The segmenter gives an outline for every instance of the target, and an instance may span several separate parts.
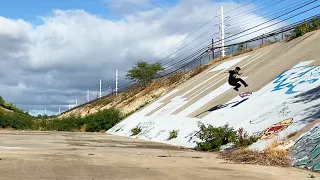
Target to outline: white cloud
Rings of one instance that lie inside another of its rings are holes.
[[[170,9],[165,9],[157,7],[144,11],[135,12],[116,21],[101,18],[82,10],[54,10],[51,16],[42,17],[43,24],[35,25],[23,20],[14,20],[0,17],[0,76],[0,95],[12,102],[27,110],[36,105],[43,110],[45,105],[49,111],[51,106],[57,112],[57,105],[65,105],[76,98],[80,101],[85,101],[87,88],[92,91],[92,98],[96,96],[100,77],[105,82],[114,78],[115,69],[118,68],[121,74],[139,60],[149,60],[185,38],[190,32],[190,28],[197,24],[202,24],[212,17],[219,14],[219,7],[222,3],[213,3],[208,0],[195,1],[185,0]],[[211,41],[212,35],[206,37],[198,36],[220,22],[217,18],[186,41],[170,51],[157,58],[158,60],[175,51],[189,42],[195,41],[199,44],[191,44],[174,57],[182,57]],[[225,9],[229,10],[238,7],[237,3],[224,3]],[[128,2],[148,7],[149,2],[142,0]],[[243,25],[248,22],[243,21],[241,28],[234,29],[237,31],[246,29],[253,25]],[[106,94],[108,85],[114,84],[104,84],[103,90]],[[114,7],[118,6],[120,1],[112,2]],[[266,20],[261,18],[254,24],[258,24]],[[218,32],[218,27],[211,32]],[[251,14],[250,17],[258,18]],[[245,11],[244,7],[239,11]],[[123,0],[121,3],[128,3]],[[236,10],[233,14],[237,14]]]

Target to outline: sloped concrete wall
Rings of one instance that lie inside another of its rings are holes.
[[[183,98],[178,101],[166,111],[161,110],[157,111],[151,116],[145,116],[147,114],[161,105],[163,99],[179,91],[179,89],[176,89],[154,103],[139,112],[134,114],[112,128],[107,133],[118,135],[131,137],[131,129],[137,126],[141,127],[143,131],[139,134],[139,138],[162,142],[189,147],[194,147],[196,144],[196,134],[199,130],[197,124],[199,122],[216,126],[221,126],[228,123],[235,128],[243,127],[250,134],[264,130],[273,125],[286,119],[292,118],[292,123],[278,133],[281,138],[285,137],[292,132],[299,130],[311,121],[319,117],[320,98],[315,95],[319,92],[320,80],[320,66],[310,66],[314,60],[300,62],[292,68],[282,73],[272,81],[256,92],[253,92],[245,102],[243,97],[238,96],[226,103],[234,105],[227,105],[222,108],[212,111],[202,119],[186,117],[190,112],[200,107],[203,103],[196,102],[180,113],[173,115],[172,112],[185,103]],[[228,84],[222,84],[220,87],[204,96],[199,100],[207,102],[217,97],[231,88]],[[251,148],[263,150],[271,140],[269,139],[259,141],[251,146]],[[171,130],[179,130],[178,137],[169,141],[167,139]]]

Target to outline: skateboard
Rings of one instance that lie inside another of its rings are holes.
[[[252,92],[243,92],[245,93],[241,93],[238,95],[242,98],[244,98],[244,97],[252,95]]]

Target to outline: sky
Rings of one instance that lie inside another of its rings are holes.
[[[0,0],[0,94],[5,100],[34,115],[46,113],[49,115],[58,113],[59,106],[63,112],[68,109],[70,103],[73,107],[77,98],[77,104],[85,103],[87,99],[87,90],[90,90],[90,100],[97,97],[99,90],[99,79],[102,79],[102,93],[106,94],[110,86],[115,88],[115,70],[119,69],[119,86],[126,83],[124,78],[127,71],[139,60],[154,62],[161,60],[164,66],[176,61],[193,52],[213,39],[217,39],[219,18],[213,18],[220,15],[220,6],[224,6],[225,16],[230,16],[226,21],[226,33],[233,33],[240,32],[265,22],[279,15],[284,12],[293,10],[295,5],[307,1],[289,0],[245,0],[229,1],[221,0],[217,1],[209,0],[81,0],[57,0],[53,1],[45,0],[12,0],[8,1]],[[319,4],[319,1],[256,28],[266,27],[275,23],[279,23],[255,33],[229,42],[230,43],[242,41],[262,34],[316,14],[319,8],[313,10],[286,21],[281,22],[283,19]],[[207,24],[194,33],[193,32],[206,23]]]

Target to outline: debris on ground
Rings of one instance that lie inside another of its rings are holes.
[[[314,178],[316,177],[312,174],[309,174],[310,177],[308,178]]]
[[[232,161],[236,163],[246,164],[263,165],[272,166],[289,167],[291,166],[291,162],[288,156],[288,154],[287,150],[275,149],[268,149],[264,152],[254,151],[247,149],[239,149],[235,150],[228,150],[221,152],[219,158],[224,159],[228,161]]]

